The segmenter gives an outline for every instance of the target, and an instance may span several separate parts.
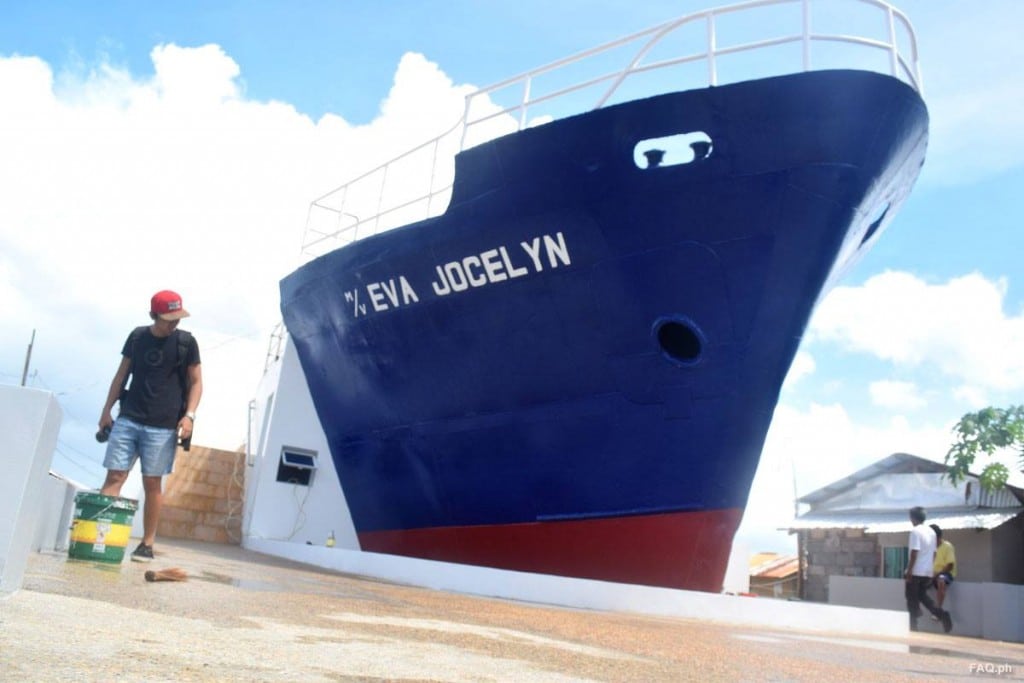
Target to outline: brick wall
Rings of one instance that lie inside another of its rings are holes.
[[[881,552],[875,535],[866,536],[862,529],[817,529],[801,532],[806,565],[806,577],[803,588],[805,600],[823,602],[828,602],[828,591],[829,577],[834,575],[868,577],[879,577],[881,570]]]
[[[244,453],[227,451],[193,445],[189,452],[178,450],[175,460],[175,471],[164,480],[164,497],[157,536],[221,543],[239,544],[242,513],[243,481],[245,466]]]

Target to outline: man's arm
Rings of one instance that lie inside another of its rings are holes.
[[[198,407],[201,397],[203,388],[202,383],[202,379],[201,364],[197,363],[188,367],[187,374],[188,372],[189,388],[186,403],[186,415],[179,420],[178,427],[179,434],[183,440],[190,439],[194,426],[194,419],[189,415],[194,415]]]
[[[131,369],[131,359],[123,355],[121,361],[108,390],[108,394],[103,408],[99,422],[99,427],[102,429],[112,425],[114,421],[111,414],[113,406],[120,397],[122,391],[126,383],[128,375]]]
[[[905,572],[905,580],[909,581],[913,575],[912,570],[917,558],[918,550],[916,549],[912,549],[909,554],[908,563]]]

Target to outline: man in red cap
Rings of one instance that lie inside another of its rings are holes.
[[[121,362],[111,383],[99,422],[101,433],[109,435],[104,464],[108,471],[100,493],[117,497],[136,459],[140,459],[145,497],[143,516],[144,534],[142,541],[130,557],[136,562],[153,560],[153,549],[162,501],[162,477],[171,473],[179,438],[186,443],[191,437],[202,392],[202,378],[198,345],[192,334],[178,328],[179,319],[189,316],[179,294],[165,289],[152,296],[150,311],[151,324],[134,329],[123,346]],[[120,400],[120,410],[115,422],[111,414],[114,404]]]

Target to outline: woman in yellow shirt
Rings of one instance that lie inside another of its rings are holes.
[[[954,580],[956,576],[956,562],[954,546],[948,541],[943,540],[942,531],[938,525],[932,523],[931,528],[935,531],[937,545],[934,560],[933,568],[934,576],[933,581],[937,594],[937,607],[942,608],[947,588]]]

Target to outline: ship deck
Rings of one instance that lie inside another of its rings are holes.
[[[1019,645],[921,633],[889,638],[853,636],[840,630],[810,632],[621,613],[587,611],[467,596],[376,581],[322,570],[230,546],[161,539],[154,563],[111,565],[70,559],[59,553],[31,554],[22,590],[0,599],[0,677],[12,680],[422,680],[443,681],[486,680],[853,680],[976,680],[978,665],[1009,666],[1010,678],[1024,671],[1024,655]],[[170,567],[185,569],[191,578],[185,583],[146,583],[144,571]],[[780,618],[793,603],[777,602]]]

